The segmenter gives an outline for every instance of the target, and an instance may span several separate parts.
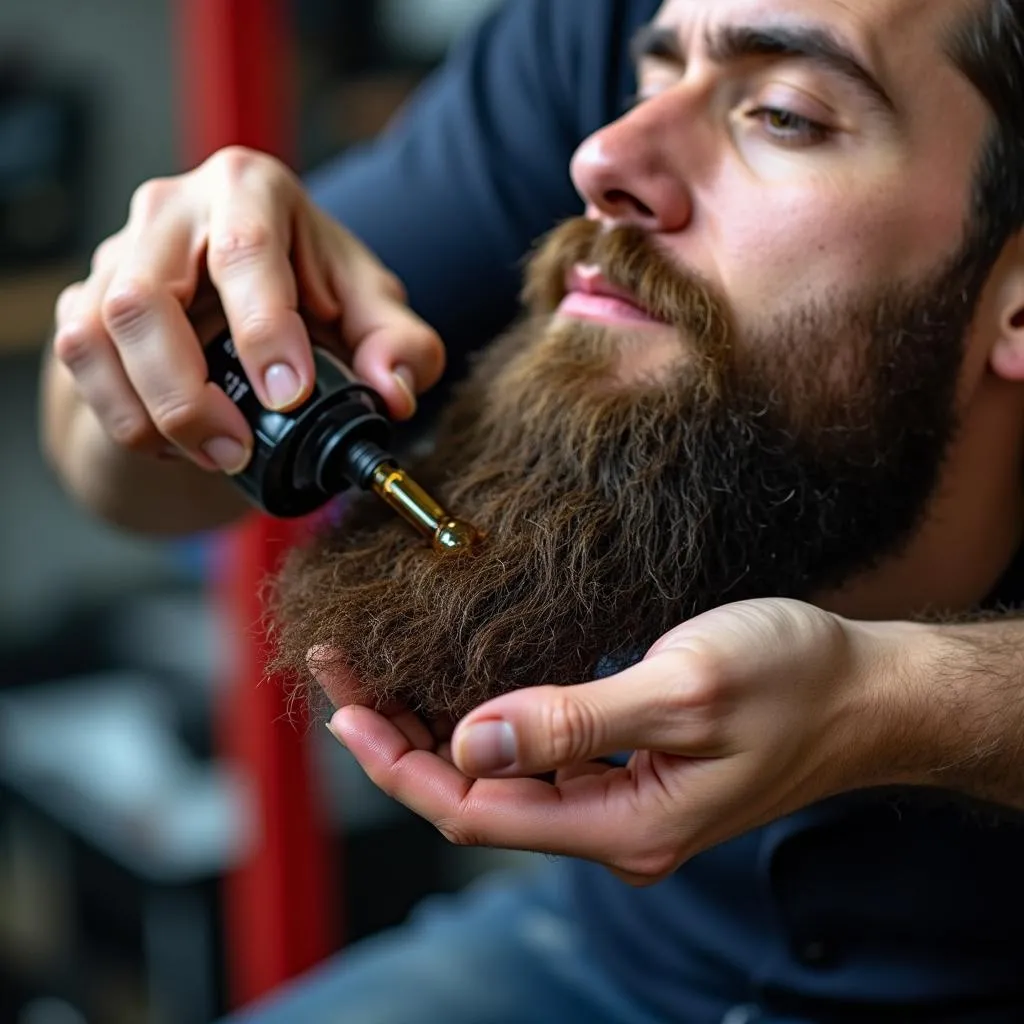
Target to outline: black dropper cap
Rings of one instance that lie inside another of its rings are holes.
[[[316,375],[313,393],[300,407],[286,414],[265,410],[254,393],[229,334],[224,334],[206,349],[210,378],[233,400],[251,427],[255,441],[252,458],[244,471],[232,478],[254,503],[272,516],[285,518],[307,515],[354,486],[375,494],[430,541],[435,551],[447,554],[475,551],[482,537],[472,525],[450,515],[400,467],[389,451],[392,429],[382,398],[372,389],[357,380],[343,364],[322,348],[313,347]]]
[[[317,510],[328,501],[354,485],[367,490],[376,465],[391,458],[392,427],[381,398],[375,391],[357,380],[339,360],[321,348],[314,347],[315,382],[312,394],[301,406],[285,414],[268,410],[260,403],[245,374],[232,340],[225,332],[206,349],[210,378],[230,396],[249,424],[255,438],[252,458],[244,471],[232,478],[255,504],[272,516],[283,518],[301,517]]]

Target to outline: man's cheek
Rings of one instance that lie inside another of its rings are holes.
[[[861,204],[847,195],[835,194],[837,185],[821,183],[815,191],[801,182],[762,187],[747,202],[737,197],[750,191],[749,183],[731,192],[729,203],[718,207],[723,214],[709,213],[709,234],[712,239],[714,272],[720,276],[721,287],[734,310],[739,325],[765,323],[777,315],[855,291],[862,291],[911,274],[921,248],[908,215],[877,198]]]

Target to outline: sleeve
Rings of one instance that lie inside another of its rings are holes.
[[[606,55],[619,50],[621,0],[507,0],[463,41],[421,89],[386,132],[368,146],[350,151],[312,175],[308,183],[314,200],[366,243],[406,284],[412,307],[438,330],[447,345],[455,372],[467,351],[503,330],[516,315],[523,257],[535,240],[562,219],[582,213],[583,205],[570,180],[569,164],[577,144],[604,120],[618,86],[608,87]]]

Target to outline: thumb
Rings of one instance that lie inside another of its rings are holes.
[[[593,682],[570,686],[546,686],[515,691],[486,703],[465,717],[457,726],[452,737],[452,756],[457,767],[469,776],[531,776],[638,749],[673,751],[686,741],[686,706],[693,687],[687,684],[686,652],[669,650],[653,656],[619,674]]]

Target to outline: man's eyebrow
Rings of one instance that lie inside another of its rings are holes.
[[[728,63],[756,57],[789,57],[810,61],[849,80],[891,114],[896,110],[893,100],[879,80],[862,62],[849,46],[827,29],[815,26],[771,26],[759,27],[732,25],[714,29],[707,34],[705,44],[708,57],[717,63]],[[686,56],[677,33],[671,27],[649,24],[640,28],[632,40],[631,55],[636,65],[646,58],[662,59],[685,66]]]

